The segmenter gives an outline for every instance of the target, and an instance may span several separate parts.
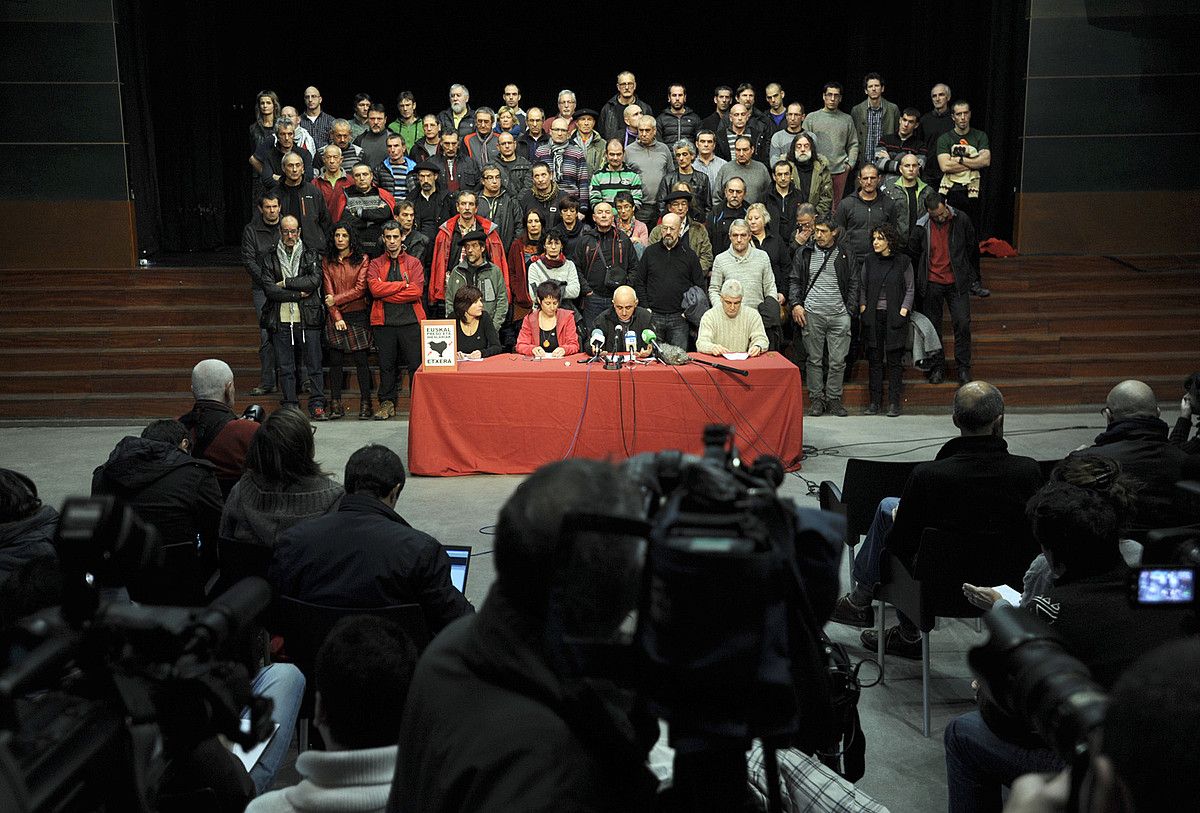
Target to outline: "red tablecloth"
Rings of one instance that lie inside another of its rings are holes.
[[[456,372],[417,374],[411,401],[408,450],[410,471],[416,475],[447,476],[481,473],[524,474],[566,456],[621,459],[642,452],[672,449],[701,453],[703,425],[717,422],[734,424],[738,449],[747,460],[765,453],[777,455],[788,470],[799,469],[802,452],[803,398],[798,368],[773,351],[758,358],[724,363],[750,371],[746,377],[695,364],[669,367],[658,363],[605,371],[602,364],[583,365],[584,357],[538,361],[510,354],[461,364]]]

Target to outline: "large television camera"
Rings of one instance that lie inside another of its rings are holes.
[[[850,779],[861,777],[863,741],[857,723],[858,682],[844,652],[820,632],[838,594],[837,570],[844,533],[840,516],[796,506],[776,493],[785,473],[779,459],[763,455],[747,465],[734,445],[732,427],[713,424],[705,429],[702,457],[671,451],[634,456],[623,467],[642,490],[648,523],[597,514],[568,516],[564,521],[548,617],[550,639],[561,658],[558,667],[576,674],[609,678],[637,693],[668,726],[675,755],[674,784],[690,786],[689,798],[704,800],[704,809],[731,809],[746,787],[745,753],[754,737],[763,740],[769,789],[778,792],[773,749],[792,746],[819,756]]]
[[[218,735],[247,748],[271,735],[271,700],[251,697],[250,623],[270,602],[270,587],[260,579],[245,579],[204,608],[151,607],[104,600],[132,564],[152,562],[161,557],[156,531],[113,497],[67,499],[55,539],[63,576],[62,606],[44,610],[20,621],[5,640],[7,657],[0,678],[0,809],[11,813],[100,810],[151,811],[159,809],[159,785],[171,761],[186,758],[199,743]],[[250,708],[249,728],[243,726],[242,709]]]

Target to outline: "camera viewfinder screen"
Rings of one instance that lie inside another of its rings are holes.
[[[1190,568],[1146,568],[1139,573],[1138,586],[1138,602],[1148,604],[1190,604],[1195,598],[1195,571]]]

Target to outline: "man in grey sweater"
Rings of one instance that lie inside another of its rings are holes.
[[[859,153],[858,135],[852,117],[838,109],[842,98],[842,86],[834,81],[825,85],[823,91],[823,108],[808,115],[804,123],[805,129],[815,135],[818,155],[826,159],[829,164],[833,185],[833,210],[835,211],[843,196],[850,170],[857,164]]]
[[[634,216],[649,228],[653,228],[659,217],[658,194],[660,183],[666,174],[675,168],[673,153],[666,145],[656,140],[657,128],[655,119],[648,115],[642,115],[637,124],[637,140],[626,147],[626,162],[640,174],[642,181],[643,199]]]
[[[734,161],[725,164],[717,174],[717,186],[723,189],[729,178],[740,177],[746,183],[745,204],[747,206],[764,201],[773,184],[771,174],[763,164],[754,158],[753,140],[746,136],[740,136],[735,140]]]

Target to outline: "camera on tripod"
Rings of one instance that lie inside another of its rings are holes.
[[[118,588],[131,573],[162,560],[157,532],[114,497],[68,498],[62,509],[55,541],[63,577],[62,604],[20,620],[6,642],[7,663],[0,677],[0,811],[95,810],[149,811],[158,809],[158,787],[171,760],[187,756],[200,743],[218,734],[246,748],[271,736],[271,700],[252,697],[249,636],[254,620],[270,602],[270,588],[262,579],[245,579],[203,608],[151,607],[106,600],[106,591]],[[243,729],[242,709],[250,708],[250,728]]]

